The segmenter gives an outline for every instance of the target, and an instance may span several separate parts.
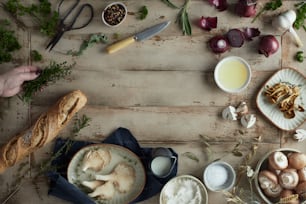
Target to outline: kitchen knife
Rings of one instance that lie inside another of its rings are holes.
[[[161,23],[153,26],[139,33],[135,34],[135,35],[122,40],[115,43],[107,47],[106,50],[109,54],[113,53],[131,44],[136,41],[141,41],[150,38],[163,30],[170,24],[170,21],[166,21],[166,22]]]

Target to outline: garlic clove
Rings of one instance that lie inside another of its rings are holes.
[[[250,128],[255,125],[256,121],[256,119],[255,115],[251,114],[247,114],[241,117],[241,122],[242,126],[246,128]]]
[[[238,116],[236,112],[236,108],[232,106],[229,106],[225,108],[222,112],[222,117],[227,120],[237,120],[237,116]]]
[[[293,135],[293,138],[297,140],[298,140],[298,142],[302,141],[306,139],[306,130],[302,129],[297,129],[296,132],[297,133]]]
[[[241,117],[244,115],[248,114],[248,107],[246,103],[247,102],[241,102],[237,108],[236,107],[236,112],[240,118]]]

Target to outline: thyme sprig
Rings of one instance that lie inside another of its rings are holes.
[[[48,66],[42,70],[39,76],[39,77],[34,80],[25,82],[23,86],[23,92],[21,97],[22,101],[26,102],[27,103],[31,102],[34,95],[45,87],[57,81],[66,77],[71,74],[71,69],[73,65],[69,65],[68,66],[66,62],[61,63],[57,63],[53,61]]]
[[[192,30],[189,19],[188,11],[188,7],[190,0],[185,0],[185,2],[183,6],[180,9],[179,14],[178,12],[176,23],[177,21],[181,28],[182,29],[183,35],[192,35]]]
[[[94,34],[90,36],[89,40],[84,40],[80,47],[78,51],[69,50],[67,53],[67,55],[78,56],[82,55],[85,50],[90,47],[93,47],[94,44],[101,43],[107,43],[108,41],[108,37],[104,34]]]
[[[20,49],[21,47],[14,33],[15,32],[8,29],[10,22],[7,20],[3,20],[1,21],[0,22],[0,64],[4,63],[5,62],[10,62],[12,59],[12,53],[15,51]]]
[[[258,17],[266,11],[273,11],[281,7],[282,5],[282,0],[271,0],[271,1],[266,3],[262,8],[253,19],[251,22],[252,22],[252,23],[256,21]]]

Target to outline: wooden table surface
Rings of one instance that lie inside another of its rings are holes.
[[[76,63],[68,80],[62,80],[46,88],[35,96],[31,105],[24,104],[17,96],[7,99],[1,99],[0,143],[4,143],[16,134],[29,126],[61,96],[73,90],[80,89],[88,96],[88,104],[80,111],[79,116],[84,114],[91,118],[90,126],[82,130],[76,139],[91,141],[102,140],[118,127],[128,128],[143,147],[172,147],[179,155],[178,175],[189,174],[201,179],[204,167],[214,159],[221,158],[237,169],[243,161],[243,157],[234,156],[231,152],[238,141],[242,141],[240,149],[246,156],[252,144],[258,144],[258,151],[250,163],[253,168],[260,158],[270,150],[282,147],[291,147],[305,152],[305,142],[297,142],[292,139],[293,131],[285,132],[277,128],[260,113],[256,105],[256,96],[263,83],[275,72],[284,67],[292,67],[306,75],[306,61],[299,63],[293,59],[297,51],[306,49],[296,47],[290,34],[277,31],[271,27],[271,17],[292,7],[298,1],[283,0],[283,6],[276,11],[267,13],[251,24],[251,18],[241,18],[234,14],[232,3],[227,11],[219,12],[204,0],[191,0],[188,10],[193,32],[192,36],[184,36],[175,21],[178,10],[167,7],[162,1],[138,0],[123,1],[130,12],[135,12],[145,4],[150,12],[145,20],[139,20],[133,15],[129,14],[125,22],[117,28],[109,28],[101,22],[101,12],[110,1],[87,0],[93,5],[95,13],[93,22],[84,29],[66,32],[52,52],[44,51],[49,39],[32,27],[30,17],[22,20],[31,28],[24,30],[11,23],[23,48],[14,55],[15,59],[12,63],[0,64],[0,73],[22,64],[31,64],[41,66],[48,65],[50,61]],[[282,45],[276,54],[267,58],[257,53],[258,37],[253,41],[245,43],[242,48],[234,48],[222,55],[215,55],[208,48],[207,41],[217,34],[223,34],[231,28],[242,28],[246,27],[258,27],[262,34],[274,34]],[[251,83],[246,90],[238,94],[229,94],[222,91],[216,86],[213,77],[214,67],[219,60],[230,55],[240,56],[248,61],[252,69]],[[172,20],[171,26],[151,39],[136,43],[114,54],[105,53],[105,44],[96,45],[88,49],[80,57],[72,57],[64,54],[70,49],[78,49],[83,40],[96,33],[105,33],[109,38],[109,43],[115,42],[114,34],[118,34],[120,38],[127,37],[152,25],[165,21]],[[32,181],[35,170],[34,167],[32,173],[23,175],[20,188],[6,203],[12,204],[31,203],[49,204],[54,203],[63,204],[68,202],[47,195],[48,185],[47,179],[42,176],[34,185]],[[248,104],[251,113],[256,115],[257,121],[254,127],[246,129],[237,121],[225,121],[221,116],[222,110],[229,105],[237,106],[242,100]],[[13,184],[20,175],[17,165],[0,175],[0,200],[4,201],[12,189]],[[22,162],[32,167],[49,158],[53,145],[51,143],[33,154]],[[218,16],[218,28],[208,32],[199,28],[195,22],[202,16]],[[225,197],[220,193],[209,192],[209,203],[226,203]],[[30,62],[30,50],[37,50],[44,56],[41,63]],[[208,156],[204,146],[200,141],[200,135],[207,136],[212,154]],[[71,134],[72,122],[58,136],[65,137]],[[159,194],[141,203],[159,203]],[[186,152],[190,152],[198,158],[198,162],[182,155]],[[306,32],[302,29],[297,32],[306,45]],[[2,9],[0,19],[11,19]],[[176,4],[182,6],[183,0],[172,0]],[[242,178],[241,185],[247,185],[246,177]],[[258,7],[262,7],[265,1],[258,2]],[[259,137],[263,139],[257,143],[255,139]],[[306,128],[305,122],[300,128]]]

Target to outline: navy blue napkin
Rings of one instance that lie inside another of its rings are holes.
[[[82,148],[88,145],[93,143],[82,141],[72,141],[71,145],[67,151],[63,147],[67,140],[59,139],[55,141],[54,153],[59,152],[60,149],[62,153],[55,159],[52,164],[58,167],[57,171],[49,172],[47,176],[49,177],[50,181],[50,186],[48,194],[63,199],[72,203],[79,204],[96,204],[93,200],[75,186],[71,184],[67,181],[67,169],[69,162],[75,153],[79,151]],[[140,202],[149,198],[159,193],[164,185],[172,178],[177,175],[177,161],[170,175],[165,178],[159,178],[153,175],[149,167],[152,158],[151,153],[153,148],[141,148],[139,144],[135,138],[128,129],[122,128],[118,128],[108,137],[101,143],[113,144],[122,146],[129,149],[137,155],[141,160],[145,169],[146,173],[146,183],[143,191],[132,203]],[[178,154],[170,148],[169,149],[176,158]]]

